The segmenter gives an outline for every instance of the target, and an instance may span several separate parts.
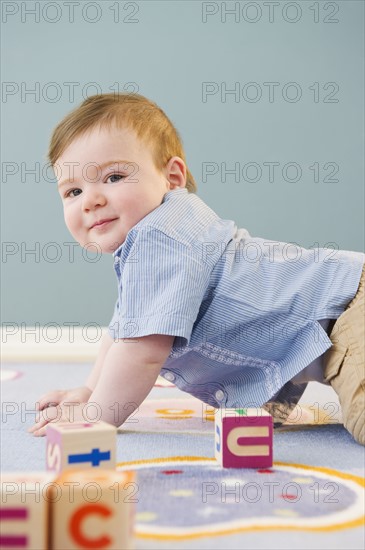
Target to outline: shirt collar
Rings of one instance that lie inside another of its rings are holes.
[[[188,193],[188,190],[184,187],[185,188],[180,188],[168,191],[168,192],[164,194],[161,205],[162,204],[168,201],[174,196],[186,194]],[[113,253],[114,260],[115,264],[118,260],[121,254],[123,247],[124,243],[122,243]],[[142,222],[148,215],[141,219],[132,229],[138,225],[141,221]],[[151,213],[154,212],[153,210]]]

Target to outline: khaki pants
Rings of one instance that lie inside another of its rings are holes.
[[[334,345],[325,352],[323,359],[325,381],[330,383],[338,395],[342,411],[344,426],[353,436],[358,443],[365,445],[365,266],[364,266],[356,295],[336,321],[329,336]]]

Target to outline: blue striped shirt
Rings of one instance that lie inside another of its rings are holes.
[[[306,249],[297,245],[251,236],[246,229],[238,228],[233,220],[223,220],[195,194],[180,188],[166,193],[161,204],[136,224],[128,233],[124,242],[114,253],[114,266],[118,281],[118,297],[108,331],[113,338],[130,338],[154,334],[175,335],[172,351],[162,368],[161,374],[185,391],[214,407],[260,406],[278,392],[280,388],[327,350],[332,343],[319,320],[338,319],[356,293],[365,259],[365,253],[320,248]]]

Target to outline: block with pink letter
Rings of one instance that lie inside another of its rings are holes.
[[[50,519],[49,512],[49,504],[52,494],[55,477],[51,472],[4,472],[1,476],[0,532],[0,549],[32,549],[45,550],[49,548]]]
[[[220,465],[225,468],[262,468],[271,467],[273,463],[273,421],[272,417],[268,412],[261,408],[250,408],[232,409],[218,409],[215,416],[215,456]]]
[[[74,469],[92,468],[99,469],[115,469],[116,465],[116,426],[100,421],[93,423],[82,422],[78,423],[48,423],[46,431],[46,464],[47,470],[59,473],[65,470]]]

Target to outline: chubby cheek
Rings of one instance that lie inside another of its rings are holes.
[[[83,228],[80,218],[77,214],[76,209],[72,208],[72,204],[64,207],[64,217],[65,223],[68,229],[74,238],[79,242],[81,240],[85,240],[86,233],[86,229]]]
[[[149,195],[145,193],[138,197],[134,197],[134,200],[129,203],[125,209],[126,214],[126,218],[128,221],[130,226],[134,225],[156,208],[161,204],[162,200],[162,195],[160,199],[160,197],[153,194]]]

